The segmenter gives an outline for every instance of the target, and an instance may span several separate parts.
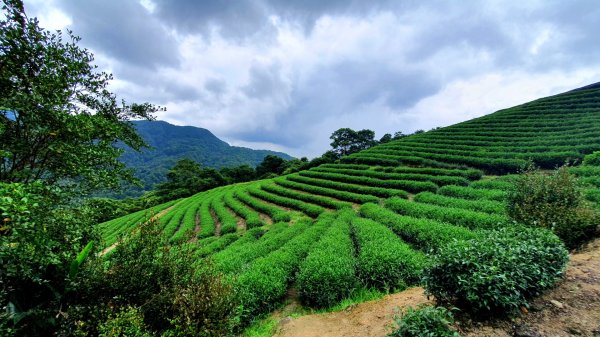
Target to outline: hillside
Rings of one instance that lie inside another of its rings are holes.
[[[144,190],[150,190],[154,184],[164,181],[168,169],[173,166],[176,161],[183,158],[188,158],[196,161],[207,167],[217,168],[237,166],[245,164],[255,167],[269,154],[273,154],[285,159],[292,159],[292,157],[284,153],[267,150],[257,150],[241,147],[231,146],[218,138],[206,129],[190,126],[176,126],[163,121],[133,121],[134,125],[141,136],[151,147],[138,152],[126,148],[120,159],[129,167],[134,169],[137,177],[141,179],[145,185]]]
[[[222,187],[169,204],[158,206],[151,212],[139,212],[99,225],[108,246],[114,244],[117,234],[129,232],[140,222],[165,209],[169,209],[160,219],[166,241],[174,243],[189,239],[191,234],[198,258],[210,256],[218,268],[226,274],[237,275],[238,286],[243,293],[244,318],[251,319],[278,307],[293,288],[298,293],[303,305],[314,307],[328,307],[351,295],[354,290],[365,288],[398,288],[419,284],[421,268],[428,260],[427,253],[450,241],[478,238],[481,230],[497,228],[510,222],[505,212],[505,198],[511,176],[531,160],[542,168],[553,168],[567,161],[579,163],[584,155],[600,149],[600,87],[592,87],[541,99],[441,129],[407,137],[343,158],[340,163],[325,165],[278,178]],[[600,178],[600,170],[588,170],[580,174]],[[589,195],[598,195],[600,186],[588,186]]]

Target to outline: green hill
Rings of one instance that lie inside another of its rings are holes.
[[[255,167],[269,154],[273,154],[285,159],[292,159],[292,157],[284,153],[265,150],[257,150],[241,147],[232,146],[216,137],[207,129],[189,126],[176,126],[163,121],[133,121],[134,125],[141,136],[151,147],[138,152],[127,148],[120,160],[136,172],[136,176],[142,180],[145,186],[142,190],[150,190],[154,184],[163,182],[168,171],[179,159],[188,158],[198,162],[206,167],[217,168],[237,166],[245,164]]]
[[[199,240],[193,242],[198,257],[211,256],[217,267],[227,274],[237,275],[238,285],[244,293],[244,307],[249,318],[271,310],[284,299],[292,281],[304,304],[319,306],[335,303],[361,287],[391,287],[417,284],[423,266],[428,262],[425,252],[435,250],[446,242],[480,237],[482,229],[497,228],[509,223],[505,210],[505,197],[511,176],[531,160],[545,168],[553,168],[567,161],[578,162],[587,154],[600,149],[600,87],[590,87],[538,100],[462,123],[387,143],[346,157],[336,164],[328,164],[278,178],[222,187],[181,200],[173,204],[157,206],[155,212],[171,207],[159,220],[164,229],[165,240],[174,244],[191,235]],[[108,246],[114,244],[116,234],[130,232],[137,223],[146,220],[151,212],[139,212],[99,225]],[[582,172],[594,178],[600,170]],[[598,187],[589,186],[598,195]]]

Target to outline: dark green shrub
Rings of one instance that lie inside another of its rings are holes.
[[[454,322],[452,312],[442,307],[434,307],[428,306],[415,309],[409,307],[404,314],[395,317],[395,321],[398,326],[397,330],[387,336],[392,337],[460,337],[459,333],[450,329],[450,327]]]
[[[514,179],[514,184],[508,195],[507,202],[508,215],[515,221],[532,226],[546,228],[551,230],[560,237],[568,248],[574,248],[594,235],[599,218],[595,210],[587,205],[584,194],[578,183],[576,177],[569,173],[567,167],[562,167],[550,175],[546,175],[537,171],[530,169]]]
[[[487,232],[481,239],[452,242],[442,248],[434,257],[432,267],[426,270],[424,280],[426,291],[442,303],[452,303],[458,307],[476,314],[507,313],[527,304],[527,300],[538,295],[544,290],[553,286],[562,275],[568,261],[568,253],[559,238],[548,230],[521,226],[515,226]]]

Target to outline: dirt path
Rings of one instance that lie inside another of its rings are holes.
[[[403,292],[386,296],[380,300],[362,303],[339,312],[303,316],[295,319],[287,318],[281,320],[278,333],[273,336],[284,337],[294,337],[349,336],[365,337],[384,336],[392,331],[390,326],[395,308],[399,306],[414,306],[425,303],[430,303],[424,295],[422,288],[412,288]]]
[[[571,256],[571,261],[564,280],[555,288],[534,301],[527,313],[511,320],[481,323],[463,322],[461,326],[461,333],[468,337],[551,337],[584,336],[589,337],[600,336],[600,239],[596,239],[580,252]],[[275,337],[304,337],[319,336],[344,337],[360,336],[383,337],[392,331],[394,309],[398,307],[414,306],[424,303],[433,303],[424,296],[422,288],[413,288],[403,292],[387,296],[380,300],[362,303],[341,312],[309,315],[293,319],[289,317],[281,319]]]

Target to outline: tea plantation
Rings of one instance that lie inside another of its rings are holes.
[[[250,320],[279,306],[292,286],[296,289],[303,304],[313,307],[326,307],[336,304],[356,289],[367,287],[393,291],[419,284],[430,260],[428,255],[451,241],[476,239],[485,235],[487,230],[503,228],[511,223],[506,213],[505,200],[512,177],[531,162],[543,169],[553,169],[568,162],[578,165],[587,154],[600,150],[600,89],[591,88],[548,97],[455,125],[403,138],[344,157],[337,164],[327,164],[283,177],[221,187],[100,224],[107,247],[114,244],[118,236],[134,229],[136,224],[157,216],[162,226],[165,243],[186,243],[195,247],[199,263],[209,256],[224,274],[237,276],[237,284],[243,295],[243,320]],[[570,170],[588,184],[586,195],[592,201],[600,201],[600,168],[591,166],[574,167]]]

